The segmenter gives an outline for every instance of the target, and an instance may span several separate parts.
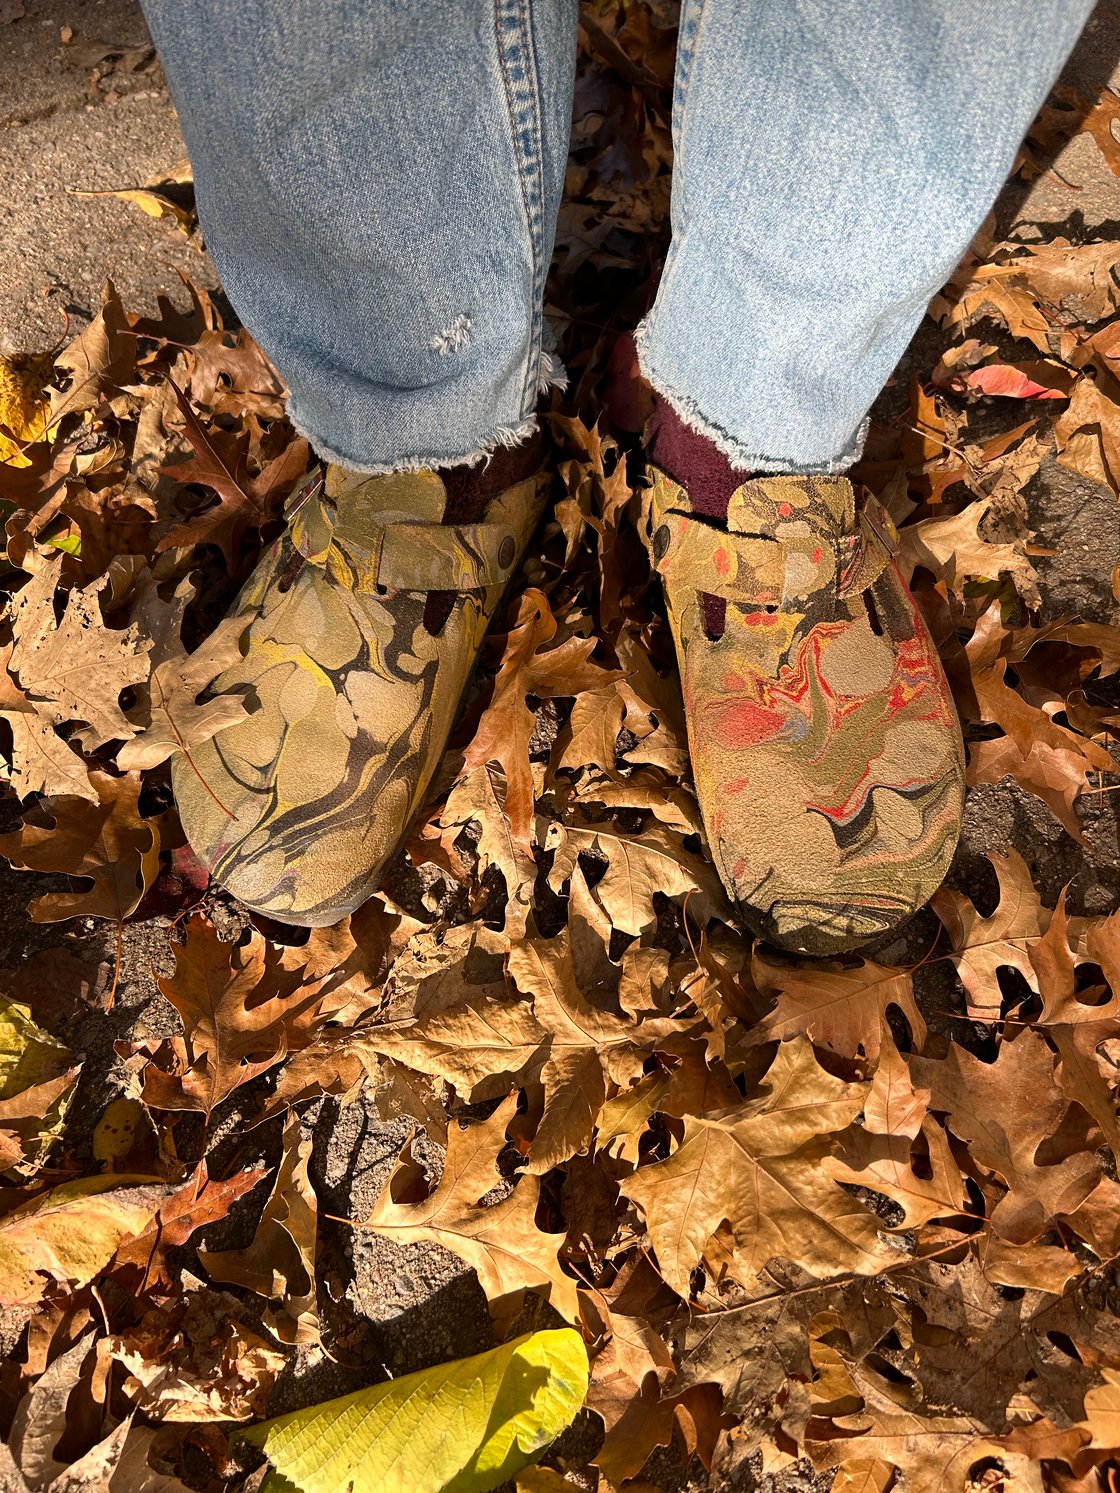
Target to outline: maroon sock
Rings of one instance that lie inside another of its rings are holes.
[[[545,440],[543,432],[539,430],[516,447],[498,447],[487,461],[471,466],[463,465],[436,470],[444,482],[447,499],[442,521],[446,524],[466,524],[481,520],[491,499],[501,492],[535,473],[543,463]],[[423,623],[431,634],[438,635],[445,625],[454,604],[455,592],[437,591],[428,594]]]
[[[686,489],[693,510],[713,519],[725,520],[731,495],[751,474],[746,470],[735,468],[709,438],[687,426],[668,402],[659,399],[647,426],[645,438],[647,450],[653,463]]]
[[[539,429],[515,447],[497,447],[488,460],[472,466],[462,465],[437,470],[444,483],[448,498],[442,522],[452,524],[476,522],[481,519],[490,500],[500,492],[531,476],[543,464],[545,436]]]
[[[651,461],[687,491],[692,510],[710,518],[726,521],[731,495],[751,475],[747,470],[735,468],[709,438],[687,426],[667,401],[658,400],[646,429],[645,442]],[[726,600],[705,592],[700,600],[704,630],[710,638],[717,639],[723,634],[726,618]]]

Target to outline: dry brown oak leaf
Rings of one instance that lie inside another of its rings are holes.
[[[1028,866],[1016,850],[1009,848],[1007,855],[993,854],[989,857],[999,882],[1000,900],[992,915],[984,918],[964,894],[946,886],[939,889],[930,902],[949,935],[952,950],[951,957],[967,994],[970,1015],[998,1018],[1004,997],[998,982],[998,971],[1002,966],[1016,969],[1034,990],[1038,983],[1030,958],[1030,949],[1042,938],[1050,916],[1032,882]]]
[[[580,695],[584,690],[599,688],[618,676],[616,672],[587,661],[597,642],[597,638],[571,637],[550,650],[540,651],[554,638],[558,626],[543,592],[530,587],[520,599],[516,621],[508,635],[492,698],[463,757],[467,772],[481,771],[491,762],[499,763],[506,780],[504,808],[515,843],[527,852],[531,849],[534,794],[528,745],[535,729],[535,717],[525,701],[529,694],[542,699]]]
[[[93,882],[90,889],[48,893],[28,905],[33,922],[52,922],[79,916],[95,916],[119,922],[130,916],[158,875],[160,842],[155,820],[141,820],[137,805],[142,782],[138,773],[117,777],[94,770],[89,777],[99,799],[95,805],[82,798],[65,796],[49,799],[29,811],[20,830],[0,837],[0,852],[16,870],[63,873]]]
[[[380,1196],[366,1226],[396,1242],[435,1241],[461,1257],[476,1270],[482,1288],[492,1304],[521,1289],[545,1290],[553,1307],[570,1323],[578,1319],[576,1281],[562,1270],[557,1254],[566,1236],[539,1231],[535,1219],[540,1187],[537,1177],[523,1175],[508,1196],[492,1206],[480,1206],[478,1201],[495,1188],[501,1178],[496,1164],[518,1101],[514,1092],[486,1120],[465,1130],[451,1122],[443,1174],[438,1185],[424,1201],[399,1203],[393,1200],[393,1182],[406,1172],[415,1174],[416,1166],[399,1166]]]
[[[986,1063],[954,1043],[945,1060],[912,1059],[910,1072],[930,1094],[930,1108],[947,1115],[950,1130],[968,1144],[972,1162],[997,1174],[1008,1189],[991,1210],[990,1223],[996,1233],[1013,1244],[1028,1244],[1052,1227],[1057,1214],[1073,1212],[1093,1189],[1102,1174],[1084,1125],[1068,1124],[1062,1137],[1058,1136],[1071,1106],[1057,1083],[1054,1053],[1040,1034],[1029,1027],[1004,1038],[996,1062]],[[1036,1158],[1048,1141],[1043,1162]]]
[[[90,780],[86,762],[56,732],[51,717],[40,713],[36,704],[18,686],[6,668],[0,668],[0,714],[11,730],[10,756],[2,765],[3,776],[18,797],[25,798],[34,793],[77,796],[97,802],[97,794]],[[6,649],[5,664],[10,656],[11,644]]]
[[[505,880],[507,894],[504,912],[504,929],[511,939],[524,937],[537,867],[534,857],[516,838],[505,809],[508,791],[500,773],[488,765],[461,776],[450,792],[440,818],[441,827],[448,829],[474,822],[480,828],[476,850],[479,860],[477,873],[480,879],[490,865],[497,865]]]
[[[121,387],[134,382],[137,339],[129,333],[128,318],[113,283],[107,280],[103,288],[101,309],[96,317],[78,336],[71,340],[55,361],[56,371],[70,375],[66,390],[49,389],[51,425],[64,415],[79,413],[95,407],[104,393],[117,393]]]
[[[1120,485],[1120,407],[1098,383],[1089,377],[1083,377],[1076,385],[1069,406],[1054,427],[1059,465],[1100,484],[1117,489]]]
[[[380,1054],[419,1072],[447,1080],[463,1098],[473,1102],[508,1091],[508,1083],[488,1094],[482,1091],[488,1080],[498,1077],[517,1078],[531,1065],[539,1066],[547,1033],[535,1017],[529,1001],[498,999],[479,991],[452,1006],[407,1021],[364,1027],[346,1042],[348,1054]]]
[[[183,484],[200,484],[215,491],[219,501],[215,506],[179,525],[161,539],[156,550],[210,543],[222,550],[232,570],[239,563],[241,543],[250,529],[259,528],[279,514],[282,503],[307,470],[309,451],[307,440],[298,437],[254,475],[249,466],[251,432],[234,433],[215,428],[208,431],[200,422],[184,394],[175,387],[175,395],[194,455],[182,462],[161,466],[161,474]]]
[[[1114,772],[1117,766],[1110,754],[1099,744],[1058,724],[1047,711],[1031,704],[1007,684],[1005,677],[1008,659],[1004,650],[1013,645],[1016,637],[1002,626],[999,605],[991,605],[979,619],[974,632],[965,649],[970,679],[979,709],[979,718],[984,724],[997,724],[1011,740],[1022,758],[1042,749],[1048,753],[1081,755],[1083,778],[1091,771]],[[1048,641],[1042,634],[1039,641]]]
[[[220,941],[213,925],[199,914],[186,923],[187,943],[175,949],[175,975],[156,979],[161,992],[172,1002],[183,1021],[184,1034],[161,1045],[157,1055],[170,1058],[175,1071],[167,1071],[153,1060],[143,1071],[143,1100],[157,1109],[201,1111],[206,1116],[239,1087],[283,1060],[289,1048],[306,1045],[320,1020],[324,994],[320,983],[300,984],[300,973],[285,967],[282,953],[254,931],[246,945]]]
[[[216,676],[241,659],[240,639],[245,630],[245,619],[234,615],[225,619],[197,651],[162,661],[153,671],[149,682],[150,724],[121,748],[117,755],[117,764],[125,770],[152,768],[180,751],[190,761],[190,748],[211,739],[222,730],[245,719],[251,712],[244,696],[227,694],[199,703],[197,698]]]
[[[960,592],[969,577],[996,579],[1006,573],[1019,592],[1029,599],[1037,595],[1037,576],[1021,545],[1016,543],[989,543],[979,534],[979,525],[987,515],[990,505],[987,500],[977,500],[954,516],[929,518],[907,526],[900,532],[899,561],[905,577],[909,580],[915,568],[921,565],[952,590]]]
[[[1008,736],[993,739],[970,743],[966,781],[969,787],[996,785],[1009,775],[1023,789],[1042,801],[1074,840],[1084,842],[1083,830],[1074,803],[1086,791],[1087,771],[1085,755],[1080,750],[1056,749],[1040,744],[1024,757]]]
[[[894,1277],[899,1334],[908,1344],[903,1365],[920,1378],[925,1401],[1002,1424],[1009,1407],[1023,1393],[1036,1408],[1066,1424],[1080,1416],[1084,1391],[1096,1376],[1095,1371],[1072,1352],[1068,1332],[1073,1321],[1072,1338],[1080,1343],[1088,1360],[1096,1357],[1092,1344],[1110,1336],[1104,1312],[1097,1323],[1083,1293],[1071,1292],[1065,1301],[1037,1288],[1009,1292],[989,1282],[976,1254],[951,1267],[934,1258],[914,1262]]]
[[[889,1028],[884,1020],[879,1060],[865,1104],[862,1127],[853,1128],[842,1144],[840,1157],[831,1165],[836,1180],[862,1186],[886,1196],[903,1210],[901,1220],[891,1228],[892,1233],[915,1228],[935,1218],[948,1218],[965,1212],[967,1195],[964,1181],[944,1130],[929,1113],[930,1091],[914,1087],[906,1058],[896,1049]],[[925,1149],[918,1166],[913,1144],[920,1136]]]
[[[213,414],[224,413],[243,415],[252,412],[266,419],[283,416],[284,387],[276,372],[250,334],[243,327],[236,332],[215,328],[203,332],[190,351],[191,367],[190,396],[196,406]]]
[[[551,939],[528,939],[510,948],[509,971],[519,990],[532,996],[534,1016],[548,1037],[541,1077],[545,1092],[544,1112],[530,1149],[527,1170],[541,1176],[590,1146],[598,1116],[606,1099],[608,1082],[623,1090],[640,1077],[646,1060],[656,1052],[681,1053],[690,1045],[690,1038],[704,1023],[702,1017],[684,1019],[650,1017],[637,1021],[594,1006],[584,997],[577,985],[567,931]]]
[[[157,1287],[167,1294],[179,1282],[179,1269],[168,1258],[168,1251],[184,1244],[199,1228],[227,1216],[233,1204],[269,1174],[263,1165],[236,1172],[226,1180],[210,1181],[204,1160],[187,1181],[164,1201],[146,1229],[117,1248],[112,1264],[112,1273],[123,1272],[123,1279],[137,1296]]]
[[[317,1342],[319,1335],[315,1263],[318,1219],[317,1199],[307,1171],[312,1147],[311,1138],[302,1136],[299,1116],[291,1113],[285,1125],[282,1160],[251,1244],[246,1249],[217,1251],[199,1249],[199,1257],[212,1280],[238,1285],[280,1304],[282,1315],[268,1313],[266,1323],[284,1342]]]
[[[148,680],[151,639],[143,639],[135,623],[121,630],[106,627],[98,597],[111,583],[108,576],[69,592],[61,620],[55,621],[55,593],[60,579],[62,556],[41,559],[41,566],[12,600],[13,647],[8,666],[38,711],[53,723],[83,722],[75,734],[87,751],[93,751],[111,741],[131,739],[137,729],[119,708],[120,691]]]
[[[875,1371],[867,1360],[860,1362],[851,1356],[842,1322],[835,1312],[822,1312],[810,1329],[810,1350],[815,1374],[811,1387],[812,1409],[806,1432],[806,1447],[817,1470],[865,1468],[868,1463],[884,1462],[899,1469],[909,1486],[927,1493],[965,1493],[969,1468],[982,1457],[999,1457],[1001,1448],[982,1422],[924,1407],[908,1383],[897,1384]],[[843,1342],[847,1351],[833,1345]]]
[[[907,1018],[915,1048],[923,1047],[927,1028],[914,1000],[912,976],[907,970],[882,966],[870,960],[850,968],[819,963],[813,966],[788,966],[755,949],[750,972],[759,992],[777,1001],[772,1010],[750,1029],[746,1040],[752,1046],[803,1034],[816,1045],[853,1060],[862,1055],[870,1064],[878,1061],[887,1008],[894,1006]]]
[[[558,892],[570,877],[581,853],[588,852],[607,861],[607,871],[595,884],[591,894],[618,931],[638,936],[656,925],[659,916],[653,898],[659,893],[685,906],[701,927],[713,915],[729,923],[733,920],[721,885],[712,864],[685,848],[682,836],[661,824],[651,824],[635,835],[627,834],[609,823],[584,826],[553,823],[547,828],[545,848],[555,853],[548,877],[549,886]]]
[[[827,1164],[836,1151],[836,1135],[847,1130],[863,1108],[869,1085],[842,1082],[820,1067],[807,1040],[797,1036],[779,1048],[755,1098],[738,1106],[685,1119],[684,1141],[669,1159],[641,1167],[619,1189],[642,1209],[664,1279],[683,1296],[689,1295],[689,1276],[724,1219],[729,1223],[735,1244],[734,1277],[749,1290],[770,1258],[784,1257],[819,1277],[848,1272],[874,1274],[899,1256],[879,1239],[879,1220],[833,1180]]]
[[[1061,1059],[1058,1079],[1066,1098],[1077,1102],[1094,1119],[1115,1155],[1120,1157],[1120,1124],[1114,1092],[1115,1068],[1097,1055],[1103,1042],[1120,1038],[1120,912],[1090,924],[1085,937],[1086,957],[1101,966],[1112,986],[1112,994],[1098,986],[1078,992],[1076,985],[1077,957],[1072,949],[1064,890],[1045,934],[1029,951],[1030,962],[1037,976],[1043,1011],[1037,1022],[1057,1049]]]

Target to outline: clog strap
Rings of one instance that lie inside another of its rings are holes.
[[[492,504],[487,521],[454,525],[410,520],[405,514],[386,514],[384,520],[367,525],[360,542],[337,526],[335,507],[313,486],[295,496],[287,511],[293,545],[307,562],[327,569],[352,591],[363,593],[387,591],[470,591],[506,584],[517,564],[523,541],[540,507],[542,480],[535,476],[508,489]]]
[[[830,544],[816,534],[791,531],[780,538],[726,527],[693,512],[685,489],[657,471],[647,495],[650,551],[652,562],[666,583],[718,596],[745,607],[772,610],[802,610],[797,601],[824,587],[835,586],[840,596],[860,591],[873,584],[889,561],[898,537],[887,513],[871,498],[858,517],[855,531]]]

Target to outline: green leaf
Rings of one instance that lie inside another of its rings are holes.
[[[587,1354],[578,1332],[566,1328],[529,1333],[486,1353],[446,1363],[274,1419],[240,1434],[263,1449],[273,1465],[260,1493],[483,1493],[506,1481],[537,1457],[577,1415],[588,1386]]]

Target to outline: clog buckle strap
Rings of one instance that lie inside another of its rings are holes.
[[[658,472],[646,495],[648,546],[653,566],[667,583],[714,595],[748,608],[772,610],[800,610],[797,600],[833,584],[842,597],[864,590],[879,577],[897,547],[897,534],[887,512],[871,497],[861,509],[853,532],[830,544],[816,534],[791,532],[779,537],[746,533],[694,513],[684,489]]]
[[[540,479],[533,477],[506,490],[493,518],[474,523],[446,524],[411,519],[399,513],[375,514],[360,539],[342,532],[337,523],[337,508],[313,481],[294,495],[287,508],[292,543],[307,563],[326,568],[355,593],[383,593],[387,591],[474,591],[506,584],[517,564],[528,519],[539,506]]]

